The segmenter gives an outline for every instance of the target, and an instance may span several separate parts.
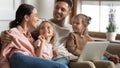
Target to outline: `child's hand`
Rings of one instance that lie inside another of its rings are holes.
[[[41,35],[37,37],[39,38],[41,42],[45,41],[45,37]]]

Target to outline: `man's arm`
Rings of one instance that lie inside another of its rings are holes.
[[[110,60],[114,62],[115,64],[120,62],[120,57],[119,59],[118,55],[114,55],[109,53],[109,52],[106,51],[104,55]]]

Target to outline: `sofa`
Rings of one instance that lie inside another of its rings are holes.
[[[71,61],[69,65],[69,68],[120,68],[120,63],[114,64],[114,63],[110,61],[106,61],[100,60],[102,61],[94,61],[93,63],[91,62],[86,61],[82,62],[77,63],[79,62],[73,62]],[[109,45],[106,50],[112,54],[117,54],[120,58],[120,42],[118,43],[116,43],[110,42]]]
[[[79,62],[75,62],[71,61],[69,64],[69,68],[120,68],[120,63],[116,64],[112,63],[114,62],[106,61],[96,61],[92,62],[86,61],[82,62],[84,61],[77,63]],[[109,45],[106,50],[112,54],[117,54],[120,58],[120,41],[119,43],[115,43],[111,42],[110,44],[109,42]],[[1,49],[1,44],[0,47]]]

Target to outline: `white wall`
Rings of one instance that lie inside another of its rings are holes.
[[[8,21],[0,21],[0,32],[4,30],[7,30],[9,25],[7,24],[9,24]]]
[[[52,17],[53,8],[54,2],[54,0],[0,0],[0,32],[4,30],[7,30],[9,25],[9,22],[12,20],[14,20],[15,14],[15,12],[18,7],[21,3],[27,3],[32,5],[36,7],[38,11],[39,18],[47,18],[48,19]]]
[[[39,17],[42,18],[47,18],[48,19],[52,17],[53,15],[52,16],[54,4],[54,0],[26,0],[23,2],[34,5],[37,9],[39,14]]]
[[[21,2],[20,0],[0,0],[0,32],[4,30],[7,30],[8,28],[9,22],[14,19],[16,7],[17,8]]]

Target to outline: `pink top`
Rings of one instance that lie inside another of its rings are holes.
[[[36,51],[37,51],[38,54],[39,52],[39,56],[37,57],[39,57],[51,60],[53,57],[53,48],[52,44],[47,43],[45,40],[42,42],[39,40],[38,40],[34,43],[35,45],[33,46],[37,47]]]
[[[7,43],[3,43],[2,46],[2,53],[0,55],[0,68],[10,68],[9,65],[8,61],[11,57],[13,54],[13,53],[18,52],[31,56],[35,56],[33,44],[32,46],[31,42],[32,44],[34,40],[33,39],[30,34],[30,33],[25,34],[25,33],[22,27],[20,26],[16,27],[18,28],[13,28],[8,31],[9,35],[10,35],[15,39],[13,40],[12,41],[12,42],[8,44]]]

